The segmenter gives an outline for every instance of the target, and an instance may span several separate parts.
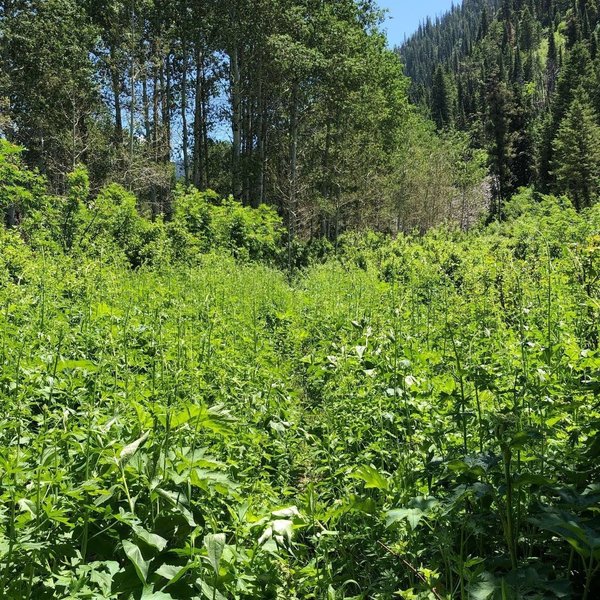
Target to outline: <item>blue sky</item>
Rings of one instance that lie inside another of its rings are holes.
[[[389,17],[384,27],[387,31],[391,46],[402,44],[405,35],[409,35],[417,29],[420,22],[428,16],[434,17],[447,11],[452,5],[452,0],[379,0],[378,4],[389,11],[388,15]],[[459,0],[455,0],[455,4],[459,4]]]

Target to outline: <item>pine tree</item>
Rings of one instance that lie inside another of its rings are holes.
[[[446,73],[440,64],[436,70],[433,83],[431,112],[438,129],[442,129],[450,125],[452,120],[452,102]]]
[[[577,91],[574,99],[566,115],[559,128],[553,144],[554,153],[553,172],[556,182],[557,191],[569,195],[578,210],[590,206],[597,198],[600,191],[600,127],[597,123],[597,116],[584,89],[580,87]]]
[[[548,50],[546,70],[547,86],[547,92],[549,97],[554,92],[556,85],[556,81],[558,69],[558,53],[554,28],[552,24],[549,28],[548,41]]]
[[[560,73],[556,86],[556,90],[553,95],[551,117],[546,123],[539,152],[540,160],[539,170],[540,182],[544,190],[548,189],[552,181],[551,168],[553,161],[553,140],[556,132],[573,101],[575,93],[579,85],[590,86],[592,72],[589,51],[583,43],[577,43],[568,54]]]
[[[486,121],[489,152],[491,167],[494,178],[494,194],[496,201],[493,211],[497,216],[501,214],[503,201],[507,199],[512,191],[513,175],[510,168],[510,164],[513,153],[512,140],[509,116],[512,110],[510,92],[504,80],[501,66],[491,76],[487,82],[485,102],[488,112]]]
[[[581,16],[578,10],[577,3],[575,1],[573,8],[568,12],[567,19],[566,36],[569,49],[582,40],[582,25]]]
[[[523,83],[525,74],[522,59],[522,55],[520,50],[517,46],[515,53],[515,58],[512,76],[513,81],[515,81],[521,84]]]

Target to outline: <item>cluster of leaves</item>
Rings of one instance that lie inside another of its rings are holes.
[[[600,206],[577,213],[566,200],[523,191],[506,206],[507,220],[475,231],[435,230],[423,237],[367,235],[341,237],[335,256],[309,267],[292,282],[274,268],[247,259],[273,260],[279,252],[281,226],[270,209],[251,210],[210,193],[178,190],[172,222],[150,221],[139,214],[134,196],[114,184],[92,197],[84,169],[69,176],[69,189],[63,198],[30,193],[36,174],[12,178],[24,206],[14,206],[19,229],[0,230],[0,594],[5,598],[209,599],[304,598],[329,599],[592,598],[600,569],[599,477],[600,431]],[[12,153],[6,168],[18,173],[18,153]]]
[[[598,273],[597,235],[600,213],[597,208],[581,217],[564,200],[523,192],[506,207],[512,219],[477,234],[433,233],[421,240],[400,238],[391,244],[379,235],[348,240],[342,247],[343,266],[326,265],[312,272],[306,283],[313,310],[304,315],[305,388],[316,420],[320,422],[321,458],[313,464],[322,503],[330,507],[328,527],[338,532],[339,558],[331,558],[333,572],[357,583],[354,589],[362,597],[392,597],[399,589],[405,598],[590,598],[598,583],[598,438],[599,434]]]
[[[191,260],[199,253],[204,253],[213,248],[222,248],[228,250],[235,257],[242,260],[257,260],[275,264],[280,258],[280,250],[283,237],[282,221],[274,210],[264,205],[251,209],[230,198],[222,200],[213,191],[199,192],[194,188],[184,189],[179,187],[175,196],[175,217],[168,230],[172,240],[177,240],[176,257]]]
[[[178,188],[174,200],[174,217],[168,224],[159,217],[153,220],[141,212],[136,196],[118,184],[109,184],[92,196],[87,170],[80,166],[67,176],[67,190],[63,196],[49,195],[46,190],[45,179],[23,165],[21,159],[22,149],[0,139],[0,208],[7,216],[8,224],[17,228],[33,250],[75,256],[104,256],[136,268],[142,265],[164,263],[174,259],[193,263],[201,255],[218,248],[228,252],[240,259],[275,263],[280,259],[283,224],[275,210],[263,205],[255,209],[246,207],[230,198],[223,199],[213,192]],[[20,272],[18,252],[12,251],[5,258],[7,271]],[[1,235],[15,238],[7,248],[21,243],[14,231]]]
[[[137,271],[92,260],[79,264],[80,258],[50,259],[31,264],[28,284],[10,283],[2,289],[2,407],[0,506],[0,587],[4,598],[186,598],[195,597],[222,598],[228,589],[239,597],[262,597],[284,584],[278,550],[290,542],[293,527],[301,521],[297,509],[280,505],[274,490],[288,488],[286,433],[294,406],[283,385],[288,375],[281,369],[265,330],[267,316],[287,302],[289,292],[279,274],[258,266],[245,268],[223,256],[207,260],[203,270]]]

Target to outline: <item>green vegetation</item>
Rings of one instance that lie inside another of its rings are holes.
[[[231,196],[245,206],[273,205],[283,219],[290,238],[324,237],[332,241],[344,231],[367,227],[385,231],[424,229],[449,221],[471,223],[487,210],[483,171],[465,195],[452,176],[466,159],[461,145],[453,147],[453,137],[441,140],[407,100],[409,83],[398,55],[388,48],[380,27],[382,15],[373,2],[282,0],[10,0],[0,4],[0,136],[26,149],[22,160],[45,176],[52,193],[63,196],[68,186],[67,176],[81,163],[87,166],[92,191],[116,182],[135,195],[144,213],[168,221],[173,216],[176,184],[216,190],[220,197]],[[432,150],[436,153],[435,176],[442,184],[431,190],[431,168],[423,160]],[[397,175],[398,165],[411,171],[410,179]],[[464,220],[463,201],[471,218]]]
[[[91,194],[85,169],[74,170],[65,197],[41,195],[43,180],[20,165],[18,150],[5,144],[1,166],[8,174],[0,196],[18,199],[18,229],[1,229],[0,298],[0,586],[3,598],[305,599],[378,598],[594,598],[600,568],[598,463],[600,432],[600,212],[597,205],[578,214],[567,201],[524,191],[506,206],[507,221],[466,233],[450,229],[390,239],[378,234],[346,234],[334,246],[286,243],[281,221],[270,208],[249,209],[211,193],[177,190],[172,221],[151,221],[138,213],[134,196],[116,184]],[[287,277],[276,265],[295,266]]]
[[[597,150],[598,128],[600,124],[600,55],[598,48],[600,29],[600,13],[597,0],[465,0],[434,23],[429,18],[399,50],[412,83],[411,98],[429,113],[440,129],[452,127],[468,132],[476,146],[486,149],[490,158],[496,213],[501,214],[504,203],[523,186],[535,185],[539,191],[568,194],[579,208],[597,201],[600,194],[600,161]]]
[[[376,3],[360,0],[7,0],[0,4],[0,595],[8,600],[95,599],[128,600],[595,600],[600,589],[600,99],[599,10],[592,0],[467,0],[434,25],[429,21],[402,49],[412,83],[404,76],[399,54],[387,48]]]

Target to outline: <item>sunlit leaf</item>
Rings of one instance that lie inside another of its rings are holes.
[[[150,562],[145,560],[138,546],[128,540],[123,540],[123,548],[126,555],[132,563],[139,578],[144,583],[146,584]]]
[[[364,482],[367,489],[389,490],[389,483],[384,475],[371,466],[363,465],[350,474],[350,477]]]

